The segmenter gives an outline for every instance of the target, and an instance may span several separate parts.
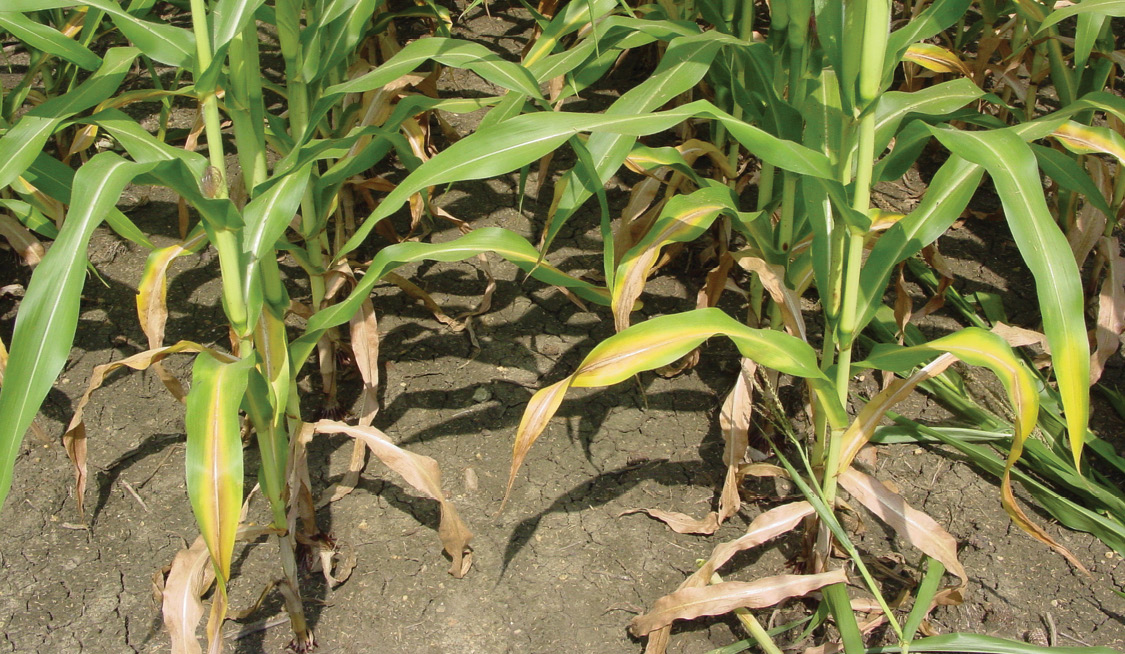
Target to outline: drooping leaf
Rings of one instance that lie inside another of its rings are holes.
[[[8,186],[22,174],[41,153],[50,136],[62,121],[75,114],[90,108],[109,97],[116,91],[140,51],[134,48],[112,48],[105,54],[101,67],[85,81],[72,91],[48,100],[24,114],[0,139],[0,188]]]
[[[360,440],[382,461],[412,486],[441,504],[441,517],[439,527],[439,536],[446,552],[452,559],[450,574],[459,578],[467,572],[471,562],[471,553],[469,549],[472,534],[461,520],[452,504],[444,496],[438,464],[432,458],[412,453],[397,446],[381,431],[373,427],[357,427],[338,422],[323,420],[314,425],[316,433],[341,433]]]
[[[906,540],[929,556],[941,562],[947,570],[961,579],[960,591],[968,585],[967,573],[957,557],[957,540],[929,516],[909,506],[899,494],[890,490],[878,480],[853,468],[847,468],[838,477],[839,484],[858,501]]]
[[[650,612],[633,619],[630,624],[630,632],[638,637],[678,620],[691,619],[705,615],[719,615],[730,612],[739,607],[754,608],[765,608],[792,597],[799,597],[830,584],[847,583],[847,576],[841,568],[834,571],[811,575],[781,575],[765,578],[752,582],[725,582],[701,588],[695,587],[679,590],[658,600]]]
[[[1083,296],[1078,269],[1066,240],[1047,207],[1034,156],[1027,144],[1014,132],[1007,130],[972,132],[930,128],[937,138],[957,154],[984,167],[992,178],[1002,202],[1013,237],[1036,282],[1037,295],[1047,337],[1052,349],[1053,368],[1059,385],[1075,467],[1080,467],[1081,455],[1089,414],[1089,349],[1083,317]]]
[[[815,353],[808,344],[790,335],[773,330],[753,329],[738,322],[717,308],[704,308],[677,314],[662,316],[635,325],[606,339],[590,352],[572,375],[537,392],[528,403],[516,434],[506,494],[510,493],[517,472],[528,452],[559,407],[569,387],[593,387],[611,385],[641,372],[669,364],[692,350],[709,337],[721,334],[730,337],[743,355],[764,366],[808,379],[833,423],[842,423],[844,415],[831,384],[817,366]]]
[[[6,383],[0,390],[0,505],[10,489],[14,462],[23,437],[69,354],[77,325],[82,286],[85,280],[86,250],[93,231],[116,202],[127,183],[140,173],[151,170],[153,165],[131,163],[112,153],[98,154],[81,168],[75,178],[75,194],[83,200],[73,203],[57,239],[33,274],[18,314],[10,349],[11,354],[5,376]]]

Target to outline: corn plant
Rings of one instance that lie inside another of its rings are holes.
[[[968,107],[1003,103],[963,78],[908,92],[889,91],[898,63],[927,50],[920,43],[953,25],[969,9],[967,0],[934,1],[892,33],[890,2],[814,3],[773,1],[766,36],[756,38],[752,4],[709,2],[644,8],[644,18],[613,16],[614,2],[571,3],[542,26],[542,37],[523,57],[527,69],[565,75],[554,87],[580,89],[612,54],[596,54],[600,44],[659,38],[667,42],[661,62],[648,80],[625,93],[604,114],[530,113],[487,125],[463,141],[505,170],[524,166],[569,140],[580,163],[559,182],[541,247],[547,248],[563,223],[592,195],[601,204],[606,284],[619,334],[594,347],[573,374],[534,395],[517,430],[509,490],[521,463],[572,387],[602,387],[675,362],[713,335],[730,337],[744,357],[742,374],[724,407],[727,475],[717,511],[702,520],[651,510],[678,529],[709,534],[739,509],[738,486],[748,474],[785,474],[801,488],[807,500],[759,515],[743,538],[720,546],[700,570],[630,625],[634,634],[648,637],[648,652],[664,651],[672,621],[748,607],[760,608],[820,589],[845,651],[863,651],[863,633],[883,625],[907,649],[934,602],[958,602],[968,582],[950,534],[852,462],[896,403],[958,361],[992,370],[1006,391],[1014,420],[1006,438],[1006,460],[993,466],[1001,480],[1000,502],[1016,524],[1081,567],[1081,563],[1023,513],[1012,492],[1013,469],[1026,447],[1066,453],[1059,461],[1076,480],[1088,434],[1090,360],[1078,266],[1040,183],[1039,160],[1030,143],[1049,138],[1073,148],[1076,115],[1097,114],[1119,119],[1125,114],[1120,98],[1095,88],[1069,98],[1060,109],[1007,127]],[[974,325],[940,338],[898,346],[893,337],[858,357],[859,334],[873,322],[895,268],[933,242],[962,214],[986,172],[992,178],[1018,248],[1034,278],[1057,390],[1057,428],[1031,440],[1040,412],[1041,381],[1001,335]],[[841,487],[926,555],[929,573],[905,622],[892,610],[834,514],[837,491]],[[629,324],[647,277],[667,247],[697,239],[710,229],[716,233],[718,260],[695,311]],[[807,438],[782,429],[798,447],[799,464],[775,446],[782,469],[745,466],[752,388],[771,389],[778,371],[805,380],[813,422]],[[792,530],[800,524],[814,524],[807,574],[746,582],[718,582],[713,573],[735,553]],[[934,139],[951,152],[916,209],[905,216],[885,214],[870,204],[873,184],[900,177]],[[835,545],[847,552],[883,613],[861,626],[852,614],[842,570],[832,568],[830,554]],[[688,119],[711,121],[714,144],[654,150],[635,140]],[[615,233],[601,186],[626,163],[647,175]],[[745,320],[734,319],[714,307],[731,268],[753,272]],[[903,375],[852,413],[853,376],[869,368]],[[809,343],[797,298],[815,288],[827,328],[818,349]],[[744,153],[761,162],[756,202],[747,212],[736,172]],[[655,111],[693,87],[704,75],[714,98]],[[740,613],[758,644],[772,652],[777,646],[748,612]],[[701,178],[691,164],[704,153],[715,158],[719,179]],[[996,644],[968,635],[957,640],[964,651],[987,651]],[[715,28],[701,32],[682,21],[696,12]],[[585,35],[563,48],[559,37],[582,29]],[[954,586],[938,588],[945,570],[959,579]],[[754,370],[775,371],[757,385]],[[590,132],[588,139],[570,140],[578,131]]]
[[[189,29],[135,15],[113,3],[94,0],[82,5],[107,17],[136,47],[109,48],[98,71],[72,93],[46,102],[19,117],[0,139],[3,187],[22,179],[66,189],[69,205],[54,244],[34,272],[19,313],[0,401],[0,498],[6,495],[20,441],[65,360],[76,329],[88,242],[95,228],[107,218],[120,232],[140,233],[114,206],[126,184],[157,184],[174,190],[199,219],[176,245],[153,250],[138,286],[137,314],[148,341],[148,350],[96,369],[62,440],[75,467],[77,508],[82,511],[86,480],[86,433],[82,411],[107,374],[116,368],[153,369],[172,393],[186,404],[188,494],[201,537],[178,554],[162,584],[164,617],[176,652],[200,651],[195,629],[204,612],[202,597],[215,585],[207,631],[210,651],[222,649],[221,626],[228,612],[226,591],[236,541],[273,533],[279,546],[282,576],[279,583],[299,651],[316,646],[304,615],[298,582],[298,548],[310,548],[332,584],[332,540],[318,529],[304,450],[317,433],[343,433],[355,438],[423,494],[441,503],[439,535],[455,576],[465,575],[471,563],[470,532],[444,497],[437,462],[401,449],[371,424],[377,411],[378,332],[370,290],[400,265],[421,260],[458,260],[496,251],[542,279],[590,300],[608,303],[607,293],[539,262],[538,252],[525,240],[501,229],[479,230],[446,244],[402,242],[383,249],[370,263],[350,262],[344,257],[379,224],[376,218],[355,225],[352,198],[366,188],[393,188],[380,207],[412,202],[416,220],[429,209],[428,188],[455,177],[421,164],[430,154],[426,135],[431,111],[471,111],[502,99],[446,100],[422,94],[446,65],[471,69],[522,101],[543,102],[533,76],[480,46],[436,36],[402,47],[393,36],[394,14],[376,0],[336,2],[192,0]],[[111,96],[141,52],[161,64],[190,72],[194,84],[167,91],[198,101],[200,130],[206,154],[163,142],[120,111]],[[193,342],[164,343],[168,267],[175,258],[210,245],[217,250],[222,278],[222,302],[230,327],[230,348]],[[332,414],[336,331],[345,324],[365,388],[356,425],[329,419],[303,422],[296,376],[315,350],[320,354],[324,412]],[[52,136],[70,125],[111,139],[121,151],[100,151],[75,171],[41,152]],[[256,435],[261,462],[256,474],[272,518],[268,527],[245,526],[242,414]],[[269,24],[286,65],[282,84],[272,84],[261,75],[259,27]],[[310,305],[292,301],[277,263],[285,252],[309,275]],[[392,155],[415,175],[398,187],[366,172]],[[189,392],[160,362],[177,353],[196,354]],[[72,3],[50,0],[21,0],[4,8],[16,23],[28,12],[49,11]],[[406,15],[429,17],[440,32],[449,19],[436,4],[407,10]],[[223,116],[229,118],[239,166],[228,169]],[[306,327],[293,337],[284,322],[291,312],[307,318]],[[462,171],[480,167],[464,150],[451,147]],[[285,99],[281,108],[266,104],[268,92]],[[351,473],[364,465],[360,449]]]
[[[937,0],[892,33],[890,0],[831,3],[774,0],[768,25],[756,25],[752,2],[661,2],[632,10],[613,0],[540,4],[538,37],[515,64],[477,46],[439,36],[448,17],[434,4],[408,10],[431,19],[438,35],[401,47],[392,36],[394,15],[377,0],[305,1],[191,0],[188,30],[102,0],[80,0],[96,14],[91,30],[108,21],[137,47],[109,49],[99,70],[72,94],[47,102],[14,121],[0,140],[0,187],[36,180],[73,200],[21,306],[0,401],[0,497],[6,494],[18,445],[69,350],[77,320],[86,244],[99,222],[139,232],[112,208],[126,183],[160,184],[175,190],[200,219],[178,245],[153,251],[138,290],[138,314],[151,349],[95,371],[91,393],[112,367],[152,368],[187,407],[189,496],[202,536],[178,555],[164,583],[165,617],[176,651],[194,651],[204,592],[216,583],[207,635],[217,649],[235,540],[273,532],[279,544],[284,596],[299,649],[313,646],[297,587],[297,545],[332,552],[317,526],[304,449],[317,432],[352,435],[421,492],[443,503],[439,536],[458,576],[469,568],[469,532],[443,497],[436,462],[395,447],[373,424],[378,340],[370,289],[404,262],[469,259],[491,251],[580,299],[609,306],[619,333],[591,351],[573,374],[534,395],[517,431],[509,484],[571,387],[606,386],[675,363],[713,335],[730,337],[745,359],[723,413],[725,479],[717,510],[702,519],[651,510],[680,530],[711,533],[740,509],[739,486],[748,474],[786,474],[806,498],[759,515],[743,538],[719,545],[697,573],[630,625],[654,653],[665,649],[672,621],[735,610],[759,645],[777,652],[773,637],[747,612],[819,590],[846,652],[863,650],[863,632],[885,624],[900,647],[994,651],[998,644],[972,635],[938,641],[913,638],[933,603],[958,601],[967,583],[952,536],[852,462],[885,415],[914,388],[935,382],[955,359],[992,370],[1006,389],[1014,418],[1004,463],[994,461],[1004,506],[1018,525],[1065,554],[1015,503],[1010,482],[1023,448],[1034,453],[1042,384],[1002,337],[975,325],[938,339],[879,344],[857,356],[860,333],[870,325],[910,326],[880,319],[883,293],[896,267],[941,235],[964,210],[985,172],[992,176],[1020,251],[1035,278],[1058,389],[1055,430],[1045,430],[1041,449],[1065,453],[1066,474],[1078,475],[1087,434],[1089,362],[1078,267],[1042,190],[1038,170],[1070,170],[1028,144],[1048,138],[1073,147],[1090,114],[1125,120],[1123,102],[1093,85],[1055,111],[1008,125],[978,108],[1005,104],[965,78],[907,91],[889,91],[900,61],[922,59],[924,42],[964,17],[969,0]],[[564,145],[574,150],[578,164],[560,177],[539,248],[505,230],[471,228],[428,202],[432,187],[542,166]],[[197,100],[206,155],[167,144],[107,104],[121,77],[140,54],[191,74],[193,84],[165,91]],[[163,343],[167,265],[177,256],[208,246],[218,250],[231,347]],[[841,486],[926,555],[926,574],[906,619],[891,609],[834,512]],[[631,323],[647,278],[667,252],[712,233],[716,258],[695,311]],[[796,448],[775,444],[779,467],[745,465],[754,388],[771,403],[779,372],[804,380],[813,420],[806,435],[779,418],[780,431]],[[302,420],[296,375],[317,351],[325,413],[335,414],[333,355],[345,323],[365,388],[358,424]],[[593,196],[601,209],[604,287],[577,279],[549,265],[550,246],[561,228]],[[804,573],[747,582],[721,581],[716,572],[734,554],[791,531],[806,524],[812,546]],[[654,73],[598,115],[565,111],[566,102],[599,80],[625,51],[652,44],[662,55]],[[952,152],[914,212],[894,217],[872,209],[869,191],[877,181],[899,178],[934,138]],[[384,248],[366,265],[350,256],[377,231],[398,241],[386,220],[407,205],[415,226],[427,212],[453,221],[467,234],[447,243],[402,242]],[[260,531],[240,527],[244,496],[240,411],[245,413],[262,455],[257,477],[273,521]],[[74,125],[109,136],[123,152],[100,152],[75,171],[40,152],[59,127]],[[430,84],[442,65],[469,69],[505,91],[503,96],[472,100],[434,98]],[[430,115],[492,107],[476,131],[433,156],[427,137]],[[851,612],[846,572],[829,557],[835,545],[846,552],[883,612],[862,626]],[[620,221],[612,222],[603,185],[624,165],[644,175]],[[904,375],[864,405],[849,411],[855,374],[869,368]],[[260,76],[258,25],[269,24],[286,67],[280,83]],[[734,269],[751,274],[744,315],[735,318],[715,307]],[[81,417],[84,395],[64,440],[76,468],[79,503],[85,483],[85,430]],[[293,302],[276,263],[284,251],[309,275],[310,303]],[[826,327],[823,342],[810,344],[798,298],[808,291],[819,297]],[[189,393],[159,362],[180,352],[197,353]],[[13,16],[68,7],[62,0],[11,0],[4,10]],[[367,172],[392,155],[409,174],[396,185]],[[648,148],[638,138],[674,129],[683,137],[677,147]],[[365,218],[356,215],[353,199],[374,190],[386,193]],[[239,164],[233,175],[223,146],[225,114]],[[295,338],[285,327],[290,311],[308,318]],[[760,164],[756,186],[740,174],[751,163]],[[696,171],[701,157],[713,161],[713,179]],[[1050,30],[1049,19],[1039,18],[1026,29]],[[959,580],[942,588],[946,570]]]

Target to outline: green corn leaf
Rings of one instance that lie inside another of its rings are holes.
[[[137,162],[172,160],[181,160],[197,176],[202,177],[206,169],[211,164],[203,154],[172,146],[156,138],[125,113],[117,109],[105,109],[79,122],[95,125],[109,133]]]
[[[77,324],[82,287],[85,280],[86,250],[92,232],[114,205],[125,187],[136,176],[151,169],[154,165],[131,163],[112,153],[101,153],[92,158],[75,176],[75,196],[82,199],[73,203],[56,240],[32,275],[16,321],[4,383],[0,391],[0,505],[5,499],[11,484],[13,466],[23,437],[69,354]]]
[[[587,0],[580,2],[569,2],[557,13],[523,58],[524,66],[531,66],[554,51],[561,38],[588,25],[594,24],[601,18],[619,6],[617,0]]]
[[[330,24],[338,18],[361,4],[363,0],[329,0],[317,13],[317,23],[316,28],[322,28]],[[368,12],[369,17],[374,12]],[[380,4],[383,0],[377,0]]]
[[[815,351],[804,341],[777,330],[751,328],[738,322],[718,308],[705,308],[651,319],[630,327],[603,341],[588,354],[572,375],[537,392],[528,403],[516,434],[506,496],[510,492],[517,472],[528,452],[559,407],[569,387],[605,387],[629,378],[636,374],[672,363],[712,336],[725,335],[733,341],[742,355],[767,367],[810,380],[833,424],[847,417],[835,394],[834,387],[818,366]]]
[[[376,255],[363,277],[347,298],[314,314],[308,323],[305,333],[290,345],[290,355],[295,369],[303,364],[327,329],[346,323],[358,309],[384,274],[406,263],[426,260],[441,261],[461,261],[485,252],[492,252],[508,260],[542,282],[567,288],[580,297],[607,306],[610,301],[608,292],[589,283],[570,276],[540,261],[539,252],[525,239],[513,232],[500,228],[488,227],[476,229],[464,236],[446,243],[428,243],[406,242],[393,245],[383,249]]]
[[[1081,194],[1086,202],[1091,204],[1108,217],[1114,215],[1102,193],[1074,158],[1052,148],[1032,143],[1031,147],[1043,172],[1065,189]]]
[[[784,141],[734,118],[705,101],[695,101],[672,110],[637,115],[558,113],[548,112],[522,115],[478,131],[454,144],[426,162],[404,180],[386,197],[336,255],[340,258],[360,245],[378,222],[406,203],[410,196],[429,187],[457,181],[486,178],[516,170],[553,151],[579,131],[601,132],[639,136],[661,131],[688,119],[707,117],[721,121],[730,133],[757,155],[786,169],[830,179],[833,171],[826,156],[795,143]],[[600,159],[591,146],[594,141],[592,136],[587,145],[596,164]],[[621,155],[621,162],[628,153],[627,147]]]
[[[191,68],[195,51],[195,38],[191,31],[167,24],[142,20],[125,10],[114,0],[5,0],[5,11],[28,12],[69,7],[76,5],[88,6],[108,14],[121,32],[148,57],[161,63],[181,68]]]
[[[635,48],[655,40],[670,41],[677,37],[698,34],[699,30],[693,25],[649,18],[640,19],[626,16],[609,16],[596,23],[595,31],[579,43],[561,52],[531,62],[525,61],[525,66],[542,83],[571,72],[597,54],[599,50],[620,51],[627,48]]]
[[[288,438],[283,424],[279,424],[273,420],[274,408],[272,404],[270,387],[258,369],[249,373],[247,389],[243,401],[243,407],[255,428],[261,460],[258,472],[262,490],[272,505],[282,502],[285,470],[288,453]]]
[[[968,79],[958,78],[911,93],[897,92],[887,92],[880,96],[876,103],[876,124],[875,153],[881,152],[893,138],[903,120],[912,113],[930,116],[943,116],[951,113],[984,95],[983,91]]]
[[[1079,13],[1078,17],[1074,48],[1074,67],[1076,71],[1082,71],[1087,65],[1099,34],[1108,15],[1103,13]]]
[[[1075,467],[1080,467],[1080,458],[1089,415],[1089,348],[1084,321],[1083,294],[1078,270],[1066,239],[1052,217],[1046,204],[1034,155],[1029,146],[1013,131],[968,132],[931,128],[935,136],[947,147],[963,158],[983,166],[992,178],[1004,208],[1013,237],[1036,282],[1037,294],[1064,410]]]
[[[254,14],[265,0],[219,0],[212,11],[210,18],[212,48],[214,52],[219,52],[254,19]]]
[[[679,38],[672,41],[653,74],[645,81],[622,95],[605,112],[606,116],[641,116],[656,109],[697,84],[707,72],[714,58],[723,44],[728,42],[739,43],[734,38],[715,32]],[[623,163],[636,139],[622,133],[608,132],[591,136],[587,144],[598,178],[589,182],[603,186]],[[543,240],[543,251],[547,250],[560,229],[591,195],[584,185],[574,178],[578,171],[569,171],[560,182],[561,195],[551,216]]]
[[[58,230],[53,222],[32,205],[18,200],[0,199],[0,206],[9,211],[18,221],[29,229],[41,235],[51,239],[57,238]]]
[[[1038,646],[1022,642],[989,636],[974,634],[955,633],[923,638],[909,642],[909,651],[924,653],[1005,654],[1113,654],[1117,651],[1106,647],[1064,647],[1060,646],[1050,647]],[[879,647],[867,651],[878,654],[902,651],[904,647],[896,645],[892,647]]]
[[[309,182],[312,169],[310,164],[286,175],[282,179],[254,198],[243,210],[243,219],[245,230],[242,245],[244,251],[256,260],[273,254],[277,242],[296,214]]]
[[[318,120],[335,103],[340,95],[347,93],[360,93],[380,88],[415,70],[427,61],[432,60],[451,67],[464,68],[471,70],[490,82],[533,98],[541,97],[537,81],[531,73],[518,64],[506,61],[480,44],[436,37],[414,41],[378,68],[362,76],[330,87],[325,90],[312,113],[312,120]]]
[[[1093,534],[1108,546],[1125,555],[1125,527],[1118,521],[1111,520],[1079,503],[1063,497],[1037,479],[1023,472],[1017,467],[1009,472],[1035,498],[1036,502],[1049,511],[1060,523],[1069,528]],[[974,465],[997,478],[1002,478],[1005,468],[1004,461],[998,460],[993,449],[975,444],[963,437],[956,430],[929,427],[906,419],[891,412],[889,416],[899,424],[922,436],[931,438],[955,448],[967,456]]]
[[[75,173],[73,169],[47,154],[40,154],[22,175],[26,180],[51,197],[65,205],[69,205]],[[150,249],[155,247],[145,234],[120,211],[114,207],[107,215],[106,221],[115,232],[134,243]]]
[[[915,254],[944,234],[965,209],[979,185],[984,172],[980,167],[954,155],[935,174],[919,206],[881,235],[861,269],[857,310],[859,330],[868,323],[882,304],[882,298],[894,268],[898,263]]]
[[[1087,13],[1093,13],[1108,16],[1120,17],[1125,16],[1125,0],[1083,0],[1079,3],[1053,11],[1040,23],[1038,32],[1041,33],[1063,20],[1072,16]]]
[[[54,29],[34,21],[19,13],[5,11],[0,13],[0,28],[8,32],[28,46],[68,61],[85,70],[94,71],[102,64],[102,59],[84,46]]]
[[[220,360],[207,353],[200,353],[193,366],[192,387],[187,396],[185,426],[187,440],[185,460],[187,491],[202,536],[210,552],[221,590],[225,595],[225,582],[229,579],[231,562],[243,497],[243,460],[239,410],[253,364],[253,358]]]
[[[85,110],[112,96],[119,86],[140,51],[134,48],[113,48],[106,53],[101,67],[88,79],[71,92],[51,99],[27,112],[0,139],[0,188],[8,186],[31,165],[40,154],[53,132],[62,121],[77,113]]]
[[[379,7],[385,0],[346,0],[346,2],[336,2],[324,11],[321,22],[331,29],[326,39],[328,48],[320,57],[320,64],[309,82],[317,82],[330,72],[338,69],[352,54],[356,52],[360,42],[368,32],[371,16],[377,13]],[[345,14],[336,14],[342,10]]]

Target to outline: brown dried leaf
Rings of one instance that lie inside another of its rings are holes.
[[[1095,329],[1095,350],[1091,356],[1090,382],[1091,386],[1098,381],[1110,356],[1116,352],[1120,344],[1120,338],[1125,329],[1125,259],[1120,254],[1118,239],[1114,237],[1102,237],[1098,246],[1101,254],[1108,260],[1099,296],[1097,325]]]
[[[1067,548],[1056,541],[1036,523],[1031,520],[1017,503],[1012,490],[1010,475],[1010,466],[1008,466],[1002,476],[1001,491],[1002,505],[1014,523],[1031,536],[1050,547],[1065,558],[1079,570],[1092,577],[1089,571]]]
[[[753,582],[726,582],[702,588],[686,588],[660,598],[649,613],[637,617],[630,624],[630,633],[639,637],[659,628],[670,624],[675,620],[691,619],[705,615],[721,615],[740,607],[753,608],[765,608],[788,598],[805,595],[827,585],[847,582],[847,577],[842,568],[833,571],[812,575],[780,575],[766,578]]]
[[[190,548],[178,551],[174,559],[162,589],[162,609],[165,625],[170,634],[172,654],[203,654],[196,634],[196,628],[203,615],[202,596],[215,580],[214,570],[206,544],[200,535]]]
[[[801,501],[774,508],[761,514],[754,519],[743,536],[735,540],[718,545],[707,561],[681,584],[678,590],[689,588],[702,588],[709,585],[712,575],[738,552],[749,549],[790,531],[798,525],[806,517],[814,512],[811,504]],[[671,632],[671,626],[665,625],[649,633],[645,654],[664,654]]]
[[[839,475],[838,480],[842,488],[848,491],[852,496],[909,542],[929,556],[941,562],[949,572],[961,579],[960,589],[967,587],[967,575],[957,556],[957,542],[948,532],[929,516],[910,507],[898,493],[893,492],[876,479],[849,467]]]
[[[1019,347],[1031,345],[1041,345],[1049,355],[1049,345],[1044,334],[1036,331],[1000,322],[997,322],[990,331],[1000,336],[1012,347]]]
[[[682,513],[658,509],[636,508],[624,511],[618,514],[617,517],[639,513],[644,513],[667,524],[675,533],[707,535],[713,534],[720,526],[719,516],[718,512],[710,512],[701,520]]]
[[[910,322],[913,311],[913,303],[909,291],[905,285],[904,272],[904,264],[899,264],[895,281],[894,316],[898,332],[899,343],[901,344],[901,340],[906,326]]]
[[[360,310],[350,317],[351,348],[353,352],[355,362],[364,384],[364,388],[361,397],[360,412],[358,422],[359,426],[370,426],[379,409],[378,404],[379,371],[378,363],[380,340],[376,315],[371,300],[367,299],[360,304]]]
[[[383,277],[387,281],[393,283],[404,291],[407,295],[421,301],[427,309],[433,314],[434,318],[454,331],[459,332],[465,329],[465,324],[449,316],[433,299],[429,294],[409,280],[393,272],[386,272]]]
[[[190,341],[181,341],[171,346],[147,350],[130,356],[120,360],[97,366],[93,369],[87,389],[76,404],[75,412],[63,437],[63,444],[75,469],[76,479],[76,497],[79,513],[84,511],[84,493],[86,482],[86,433],[83,420],[84,408],[88,403],[93,392],[101,386],[109,373],[121,367],[128,367],[134,370],[143,370],[173,354],[184,352],[192,353],[207,352],[224,361],[232,361],[237,360],[226,353],[220,352]]]
[[[799,501],[773,508],[757,516],[748,527],[746,533],[739,538],[716,546],[709,559],[680,587],[703,586],[708,583],[712,575],[736,554],[762,544],[794,529],[807,517],[815,513],[812,505],[805,501]]]
[[[782,319],[789,333],[803,340],[807,341],[806,331],[798,297],[785,284],[785,270],[776,264],[769,264],[761,258],[747,251],[731,253],[740,266],[749,271],[757,273],[764,287],[781,310]]]
[[[441,474],[436,461],[429,457],[413,453],[398,447],[381,431],[373,427],[357,427],[334,421],[323,420],[315,423],[314,428],[317,433],[341,433],[362,440],[380,460],[397,473],[409,484],[441,505],[441,516],[438,531],[443,547],[452,559],[451,574],[459,579],[466,573],[471,563],[469,544],[473,535],[461,520],[452,504],[446,500],[442,490]]]
[[[748,358],[742,358],[740,373],[733,388],[723,403],[720,413],[720,425],[724,439],[724,460],[727,468],[719,503],[718,522],[722,523],[737,513],[742,505],[738,489],[743,475],[740,470],[740,466],[749,446],[749,432],[752,407],[752,381],[758,365]]]
[[[939,276],[938,286],[930,300],[917,312],[910,318],[916,322],[943,307],[945,302],[945,291],[954,283],[954,276],[951,268],[938,251],[936,242],[922,249],[923,258],[926,262]]]
[[[35,267],[40,261],[45,253],[45,248],[31,232],[15,218],[5,213],[0,213],[0,234],[15,250],[28,266]]]
[[[777,465],[762,463],[752,463],[740,466],[740,472],[745,475],[749,475],[757,477],[769,477],[789,479],[789,473],[783,468]]]

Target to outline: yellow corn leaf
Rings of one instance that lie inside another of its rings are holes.
[[[842,423],[843,409],[834,398],[834,388],[817,366],[815,352],[803,341],[778,331],[755,329],[743,325],[716,308],[704,308],[677,314],[658,317],[633,326],[605,340],[591,351],[571,376],[537,392],[528,403],[516,434],[505,502],[510,492],[517,472],[530,448],[557,410],[570,387],[591,387],[611,385],[643,371],[655,369],[670,363],[687,353],[711,336],[722,334],[732,339],[742,354],[761,365],[810,380],[814,389],[823,402],[833,424]]]
[[[932,361],[907,378],[895,380],[885,389],[874,397],[864,406],[841,438],[841,448],[839,473],[847,470],[858,453],[870,440],[876,428],[889,410],[910,395],[918,384],[939,374],[957,360],[952,354],[945,354]]]
[[[677,196],[669,200],[649,232],[633,247],[624,254],[617,269],[611,302],[618,332],[629,326],[629,315],[643,290],[645,282],[663,247],[671,243],[690,241],[702,234],[718,215],[730,206],[730,190],[724,187],[703,189],[686,196]]]
[[[219,592],[214,597],[207,629],[211,652],[221,651],[222,641],[221,626],[227,611],[226,583],[229,579],[234,546],[242,508],[244,472],[239,410],[254,362],[251,357],[231,362],[227,356],[220,358],[205,354],[197,357],[193,369],[192,387],[186,401],[185,429],[187,434],[185,465],[188,494],[201,535],[211,556]]]
[[[168,315],[166,301],[168,267],[174,259],[201,245],[206,239],[206,232],[201,231],[183,243],[155,250],[149,255],[137,292],[137,309],[140,325],[147,338],[150,350],[162,347]],[[182,402],[185,396],[182,386],[176,378],[165,370],[162,365],[157,364],[155,370],[164,384],[177,399]]]
[[[1080,154],[1108,154],[1116,158],[1121,165],[1125,165],[1125,138],[1115,132],[1105,128],[1082,125],[1073,121],[1068,121],[1057,128],[1052,134],[1060,143],[1073,152]]]
[[[899,371],[913,367],[919,355],[928,352],[947,352],[971,365],[989,368],[998,378],[1005,389],[1015,414],[1013,437],[1002,477],[1001,490],[1001,501],[1005,510],[1016,524],[1027,533],[1054,549],[1080,569],[1085,570],[1081,563],[1064,547],[1058,543],[1028,517],[1016,503],[1012,489],[1010,471],[1022,453],[1024,443],[1036,425],[1039,403],[1038,393],[1032,374],[1015,355],[1010,346],[998,335],[979,328],[970,327],[922,345],[908,348],[884,348],[875,350],[862,365],[879,369]],[[845,444],[849,451],[858,451],[853,441]]]
[[[936,45],[925,43],[917,43],[910,46],[902,58],[917,64],[929,70],[940,73],[959,73],[972,80],[972,72],[966,64],[954,53],[946,49]]]

